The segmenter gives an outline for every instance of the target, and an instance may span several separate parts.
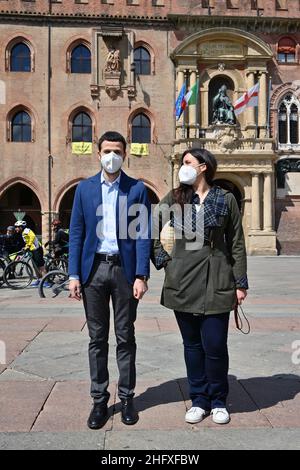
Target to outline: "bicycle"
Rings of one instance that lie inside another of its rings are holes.
[[[16,259],[16,258],[18,254],[17,253],[13,253],[9,254],[2,252],[0,255],[0,287],[5,284],[4,276],[4,272],[7,265]]]
[[[47,272],[55,270],[67,271],[68,269],[68,256],[65,254],[59,257],[56,257],[53,251],[51,249],[44,257],[45,264],[45,268]]]
[[[4,283],[4,281],[3,276],[6,265],[5,260],[6,259],[1,257],[0,260],[0,288]]]
[[[37,277],[38,269],[33,259],[32,253],[29,251],[23,251],[23,250],[9,256],[15,256],[15,260],[8,263],[4,270],[3,279],[7,286],[15,290],[19,289],[23,289],[29,286],[35,277]],[[31,261],[33,268],[30,266],[29,261]]]
[[[42,298],[56,298],[59,294],[63,294],[64,299],[69,296],[69,278],[67,272],[60,270],[54,270],[47,273],[41,280],[38,288],[39,296]]]

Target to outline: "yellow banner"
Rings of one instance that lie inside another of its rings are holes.
[[[92,154],[92,143],[90,142],[72,142],[72,154],[82,155],[91,154]]]
[[[144,143],[132,143],[130,149],[130,153],[133,155],[137,155],[144,156],[149,155],[149,145]]]

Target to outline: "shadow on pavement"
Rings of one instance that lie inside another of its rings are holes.
[[[300,391],[300,376],[292,374],[278,374],[270,377],[256,377],[238,380],[236,376],[229,375],[230,390],[228,400],[228,406],[231,413],[243,413],[252,412],[272,407],[282,402],[293,400]],[[134,399],[134,403],[138,411],[143,411],[149,408],[165,404],[185,401],[189,401],[188,383],[186,378],[179,378],[151,387],[149,387]],[[120,412],[120,403],[115,404],[115,413]]]

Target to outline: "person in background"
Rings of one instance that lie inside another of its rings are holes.
[[[55,236],[53,241],[52,244],[54,251],[55,257],[58,258],[64,254],[68,254],[69,250],[69,234],[68,230],[64,229],[63,230],[62,223],[59,219],[54,219],[52,223],[53,231]],[[49,243],[48,241],[45,245],[45,248]]]
[[[40,243],[35,234],[31,229],[27,227],[26,221],[22,220],[18,221],[14,224],[16,232],[21,234],[24,241],[25,245],[23,249],[25,251],[31,251],[33,259],[38,269],[37,271],[38,279],[30,284],[33,287],[38,287],[40,280],[46,273],[44,260],[43,255],[43,249]]]
[[[7,229],[6,234],[1,236],[0,243],[0,247],[1,245],[0,251],[3,256],[8,256],[12,254],[22,250],[25,244],[21,235],[15,231],[15,227],[13,226],[8,226]]]

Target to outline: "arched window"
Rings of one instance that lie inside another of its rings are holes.
[[[280,40],[278,44],[278,50],[277,52],[278,62],[287,63],[296,61],[296,45],[295,41],[291,38],[285,37]]]
[[[141,113],[141,114],[136,115],[132,121],[132,143],[151,143],[151,124],[150,120],[145,114]]]
[[[299,144],[299,124],[300,102],[292,95],[288,93],[282,101],[279,107],[278,118],[278,132],[279,144]]]
[[[295,103],[293,103],[290,108],[290,140],[291,144],[295,144],[299,143],[298,114],[298,109]]]
[[[150,75],[151,73],[151,59],[150,54],[146,48],[144,47],[137,47],[134,52],[135,73],[139,75]]]
[[[90,117],[87,113],[83,112],[79,112],[74,118],[72,124],[72,142],[92,142],[92,121]]]
[[[281,103],[279,110],[278,118],[279,128],[279,143],[285,144],[287,141],[287,109],[285,103]]]
[[[82,44],[81,44],[73,48],[71,55],[71,73],[91,73],[91,53],[89,49],[89,48]]]
[[[10,71],[15,72],[30,72],[31,70],[31,52],[28,46],[25,44],[21,42],[14,45],[11,50],[10,59]]]
[[[11,123],[11,140],[14,142],[30,142],[32,139],[31,116],[27,112],[23,111],[18,111],[13,117]]]

